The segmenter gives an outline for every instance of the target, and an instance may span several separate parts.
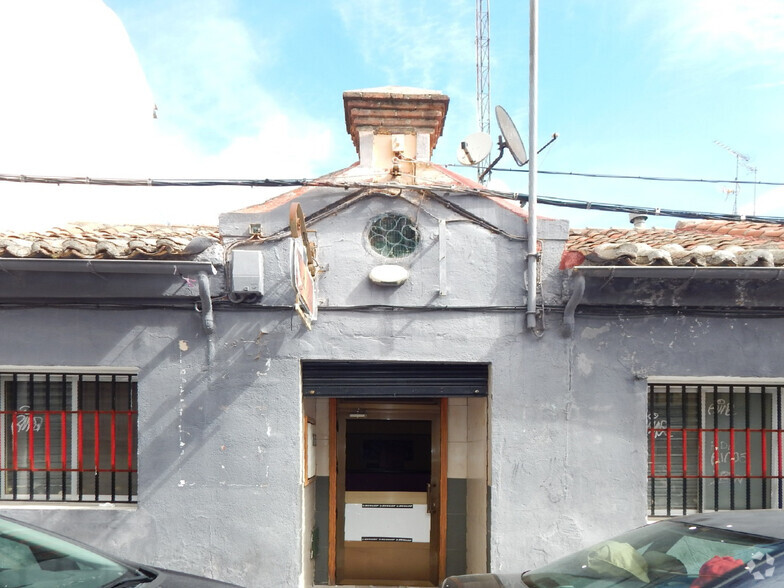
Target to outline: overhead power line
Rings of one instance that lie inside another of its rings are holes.
[[[528,195],[515,192],[506,192],[485,188],[478,188],[462,185],[454,185],[444,186],[350,181],[342,182],[321,179],[203,180],[110,179],[104,178],[36,176],[0,174],[0,182],[31,183],[65,185],[84,185],[130,187],[206,187],[225,186],[248,187],[293,187],[304,186],[352,189],[399,190],[403,189],[418,190],[435,193],[444,192],[481,195],[518,201],[522,206],[527,203]],[[537,199],[541,204],[561,207],[666,217],[758,222],[763,223],[784,224],[784,217],[751,216],[700,211],[694,211],[604,203],[539,195]]]
[[[593,210],[655,216],[710,220],[741,221],[780,224],[784,224],[784,217],[768,217],[752,215],[748,216],[744,215],[718,213],[703,211],[687,211],[654,207],[636,206],[574,200],[538,195],[537,199],[539,203],[548,205],[586,210]],[[527,196],[522,195],[516,198],[522,202],[527,201]]]
[[[153,179],[124,179],[54,176],[10,175],[0,174],[0,181],[19,183],[29,183],[63,185],[85,185],[108,186],[137,187],[203,187],[226,186],[251,187],[293,187],[306,185],[313,180],[303,179],[281,179],[246,180],[230,179],[221,180]]]
[[[697,183],[734,184],[784,186],[784,182],[777,182],[750,180],[704,179],[658,176],[649,176],[576,172],[570,172],[538,170],[538,174],[582,177],[606,179],[619,179],[652,181]],[[510,168],[493,168],[497,172],[505,172],[528,173],[528,169]],[[445,167],[467,167],[459,164],[446,164]]]

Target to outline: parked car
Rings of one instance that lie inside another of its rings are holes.
[[[138,564],[107,555],[91,547],[33,526],[0,516],[0,588],[158,588],[214,588],[236,586],[210,579]]]
[[[634,530],[557,560],[545,566],[518,574],[479,574],[447,577],[441,588],[608,588],[637,588],[656,585],[669,588],[760,587],[784,586],[784,510],[759,510],[755,511],[728,511],[698,514],[664,520]]]

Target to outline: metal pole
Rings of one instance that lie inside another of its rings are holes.
[[[530,0],[529,70],[529,173],[527,271],[528,285],[526,319],[527,328],[533,331],[537,326],[536,308],[537,296],[537,259],[538,255],[537,246],[538,239],[537,234],[536,212],[537,196],[536,190],[537,168],[537,95],[538,73],[538,0]]]

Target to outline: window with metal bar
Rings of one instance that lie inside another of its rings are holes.
[[[650,516],[673,516],[697,512],[731,509],[783,508],[784,504],[782,477],[782,456],[784,452],[784,439],[782,435],[782,386],[722,385],[686,385],[674,383],[649,385],[648,444],[648,499]]]
[[[19,501],[135,503],[137,499],[137,376],[127,374],[0,372],[0,500]]]

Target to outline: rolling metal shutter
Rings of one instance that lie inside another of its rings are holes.
[[[465,397],[488,396],[488,365],[477,363],[352,362],[334,361],[308,361],[302,363],[303,396],[312,397],[357,398],[411,398],[434,397]]]

